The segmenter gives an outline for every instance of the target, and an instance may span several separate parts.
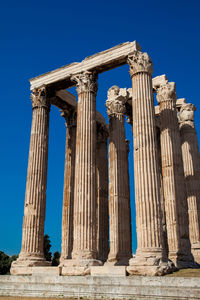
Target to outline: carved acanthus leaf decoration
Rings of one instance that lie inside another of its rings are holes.
[[[50,107],[50,102],[48,98],[47,97],[46,92],[46,88],[44,87],[40,87],[42,88],[39,88],[35,90],[33,90],[31,95],[32,105],[33,108],[40,107],[44,107],[49,109]]]
[[[160,86],[157,90],[157,97],[158,103],[166,102],[167,101],[171,101],[175,104],[177,98],[176,91],[176,86],[174,82],[166,82],[166,83]]]
[[[188,104],[184,104],[181,106],[180,113],[179,111],[178,116],[179,122],[194,121],[194,111],[196,111],[196,107],[192,104],[190,103],[186,103]]]
[[[97,92],[98,87],[97,80],[97,74],[93,72],[92,72],[87,71],[76,75],[73,75],[71,78],[71,80],[76,82],[77,92],[79,94],[85,92],[92,92],[96,94]]]
[[[127,61],[130,67],[130,75],[132,76],[137,73],[140,72],[146,72],[151,74],[152,76],[153,70],[152,61],[148,54],[146,52],[134,51],[133,53],[128,56],[128,61]]]
[[[127,89],[121,89],[117,86],[112,86],[108,91],[108,95],[107,93],[108,98],[106,102],[107,111],[108,115],[117,114],[125,114],[126,112],[125,104],[128,99],[128,94]]]

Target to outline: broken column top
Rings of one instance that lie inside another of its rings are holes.
[[[158,76],[153,78],[152,80],[153,86],[153,90],[157,90],[160,86],[166,84],[168,81],[168,79],[166,75],[164,74],[165,75]]]
[[[71,81],[71,76],[77,74],[81,72],[90,71],[94,71],[97,73],[101,73],[127,63],[127,59],[128,55],[129,55],[135,51],[139,51],[142,49],[137,42],[133,41],[134,42],[128,42],[120,44],[114,47],[85,58],[82,62],[75,62],[62,67],[34,78],[30,79],[31,89],[32,90],[36,89],[44,85],[55,90],[65,89],[71,87],[75,85],[75,83]]]

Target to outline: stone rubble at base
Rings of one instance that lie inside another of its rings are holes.
[[[187,103],[184,98],[177,99],[175,82],[169,82],[165,74],[152,79],[153,67],[151,59],[147,53],[142,52],[136,41],[122,44],[87,58],[79,63],[75,63],[31,79],[32,123],[25,200],[21,251],[18,259],[11,265],[11,275],[28,275],[48,272],[53,275],[103,275],[107,276],[146,275],[157,276],[167,274],[179,268],[199,268],[200,258],[200,160],[197,136],[194,123],[194,105]],[[58,106],[65,120],[66,130],[66,140],[62,227],[62,247],[60,265],[56,270],[44,258],[43,245],[46,199],[49,124],[50,105]],[[133,87],[128,89],[114,86],[109,89],[106,104],[109,121],[108,125],[102,115],[96,111],[96,97],[98,90],[98,74],[127,63],[130,67],[130,73]],[[136,254],[131,258],[131,246],[132,242],[128,154],[129,144],[125,136],[125,119],[132,125],[134,144],[133,152],[134,156],[135,199],[136,212],[137,246]],[[75,85],[77,89],[78,100],[65,89]],[[153,93],[157,95],[158,105],[154,107]],[[107,142],[110,153],[107,160]]]

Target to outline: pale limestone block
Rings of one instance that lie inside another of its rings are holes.
[[[115,266],[108,264],[107,264],[103,266],[96,266],[90,267],[90,272],[91,276],[121,276],[126,276],[126,267],[124,266]]]
[[[32,267],[31,273],[33,273],[31,274],[35,276],[37,275],[41,275],[45,276],[47,273],[49,277],[50,276],[54,276],[59,275],[59,267],[57,266],[51,266],[47,267],[42,266],[38,267]]]
[[[152,81],[153,89],[155,89],[155,90],[161,86],[162,85],[166,83],[167,82],[168,82],[167,76],[164,74],[165,75],[161,75],[153,78]]]

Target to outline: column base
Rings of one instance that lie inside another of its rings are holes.
[[[31,275],[32,273],[32,267],[47,266],[51,266],[51,262],[45,260],[44,256],[43,255],[25,254],[20,254],[18,259],[12,263],[10,271],[11,275]]]
[[[192,244],[192,248],[191,251],[193,256],[196,263],[200,264],[200,243],[196,244]]]
[[[129,262],[129,266],[127,268],[127,272],[131,275],[136,275],[155,276],[163,276],[163,275],[171,273],[177,270],[177,269],[172,261],[168,260],[164,261],[162,258],[162,253],[160,252],[140,252],[142,253],[137,253],[135,257],[131,258]]]
[[[198,263],[195,262],[192,254],[187,255],[179,253],[173,254],[175,253],[169,253],[169,258],[174,264],[178,269],[196,268],[198,268]]]
[[[65,276],[80,276],[89,275],[91,274],[91,270],[90,267],[93,266],[101,266],[102,264],[102,262],[98,260],[94,259],[66,259],[68,260],[64,260],[59,266],[60,271],[60,275]]]
[[[105,263],[104,265],[113,266],[128,266],[129,264],[130,257],[116,258],[117,257],[113,258],[108,258],[108,259]]]
[[[132,256],[131,253],[121,252],[116,253],[118,254],[114,253],[109,253],[107,261],[106,260],[105,264],[109,264],[111,267],[111,265],[116,266],[127,266],[129,265],[129,261]]]

